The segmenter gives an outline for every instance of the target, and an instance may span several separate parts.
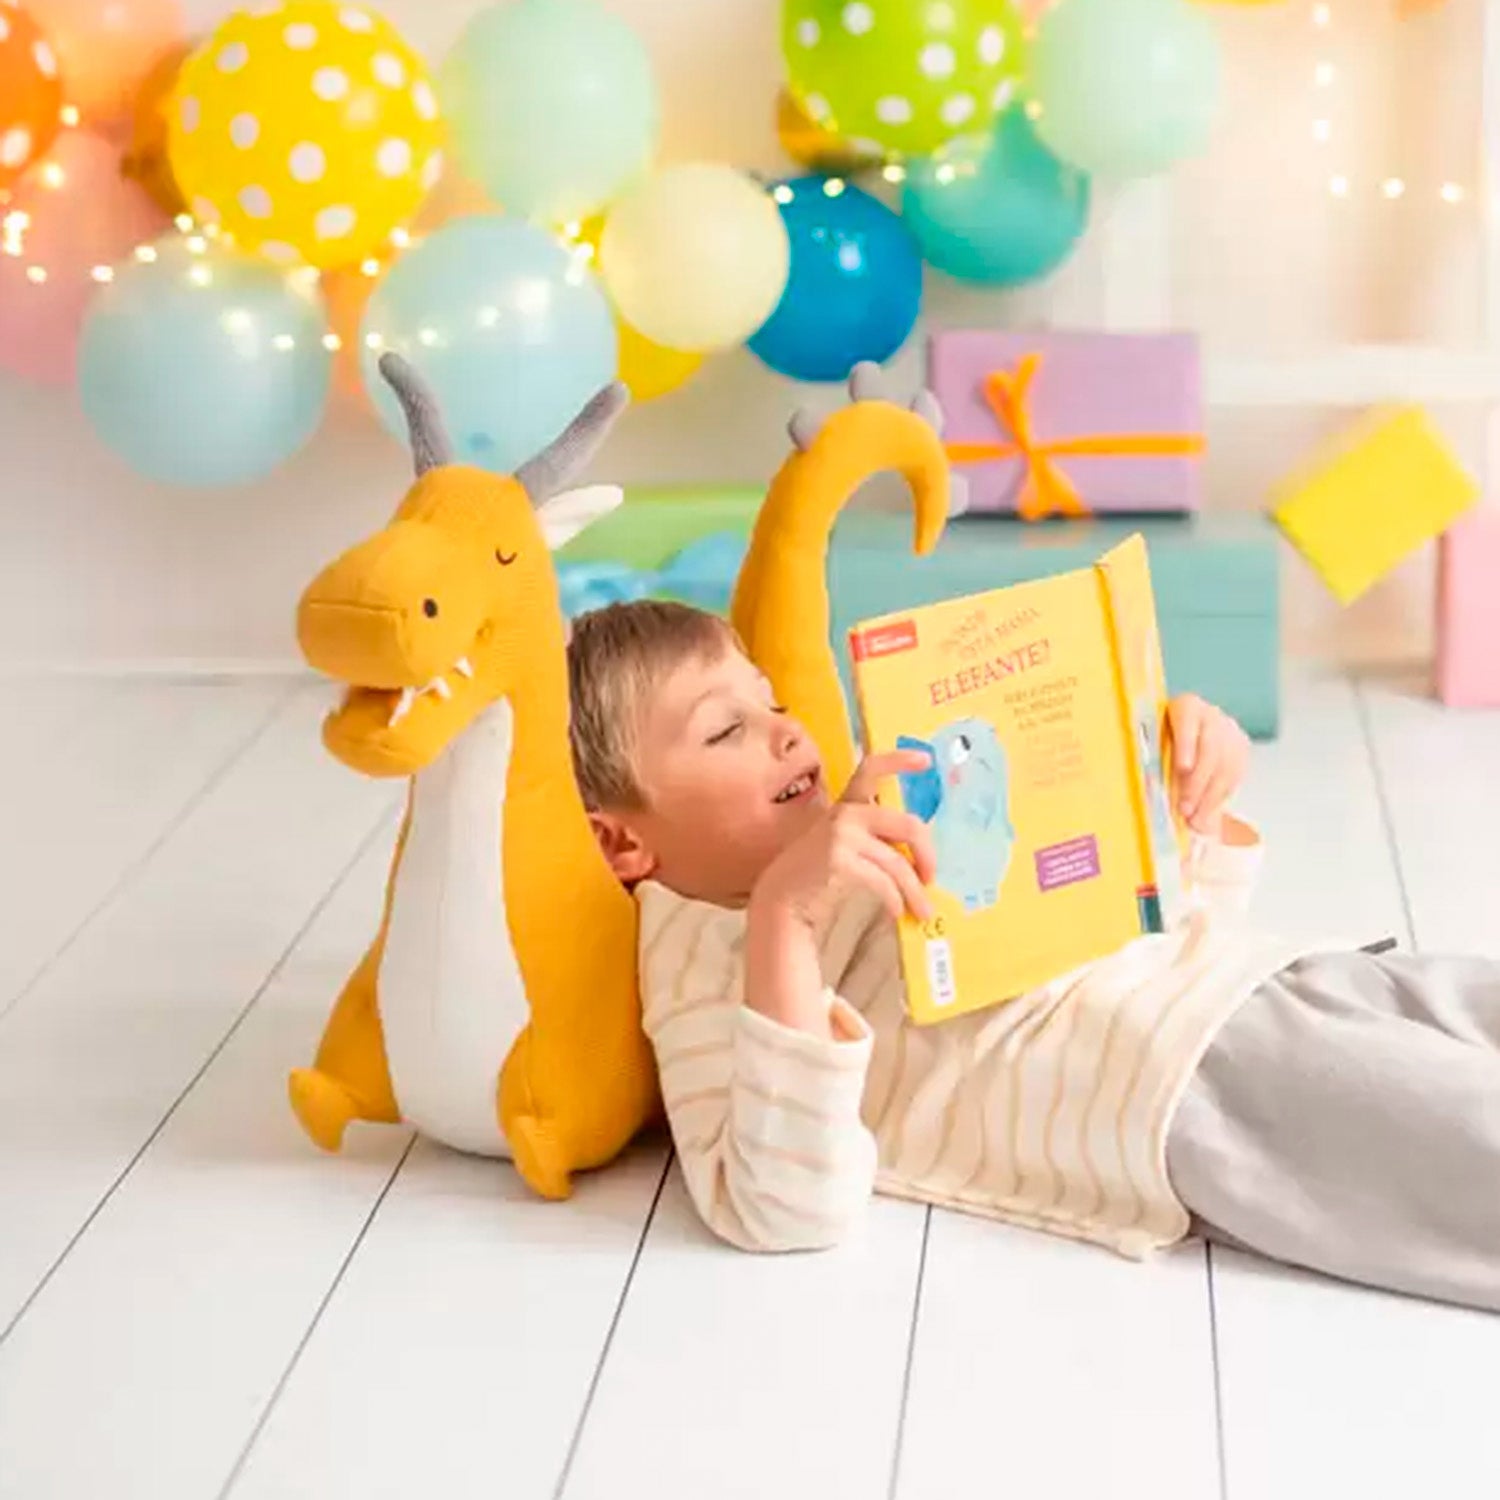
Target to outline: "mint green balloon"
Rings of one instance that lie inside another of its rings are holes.
[[[1037,133],[1056,155],[1080,169],[1100,177],[1122,179],[1152,176],[1203,150],[1216,118],[1222,65],[1215,25],[1208,15],[1187,0],[1061,0],[1044,18],[1033,46],[1030,89],[1038,111]]]
[[[651,162],[658,135],[658,104],[649,56],[630,26],[592,0],[510,0],[481,9],[470,19],[438,71],[438,91],[459,165],[509,214],[553,224],[584,220],[600,209]]]
[[[987,132],[1017,91],[1024,68],[1023,25],[1011,0],[782,0],[782,42],[790,91],[816,125],[871,153],[918,157],[932,152],[956,137]]]

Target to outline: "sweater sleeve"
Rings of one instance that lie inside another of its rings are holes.
[[[1247,913],[1253,896],[1263,857],[1263,844],[1258,829],[1239,818],[1227,819],[1226,834],[1221,839],[1193,835],[1184,871],[1188,892],[1190,909],[1207,910],[1219,915],[1243,916]]]
[[[684,1180],[697,1212],[713,1234],[746,1251],[779,1252],[827,1248],[845,1239],[863,1217],[873,1191],[877,1151],[860,1113],[872,1042],[864,1020],[832,991],[825,991],[836,1039],[821,1038],[785,1027],[743,1005],[743,918],[690,902],[674,911],[669,894],[654,913],[643,903],[642,989],[646,1029],[656,1054],[666,1109]]]

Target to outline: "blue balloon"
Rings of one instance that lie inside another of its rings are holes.
[[[1040,140],[1022,108],[1012,108],[1002,114],[991,135],[957,142],[940,156],[911,163],[903,197],[903,214],[929,263],[959,280],[996,286],[1017,286],[1048,274],[1066,259],[1087,227],[1091,193],[1089,176],[1060,161]]]
[[[614,378],[617,365],[617,338],[611,309],[591,270],[545,230],[495,213],[457,219],[410,248],[392,267],[369,299],[361,324],[362,379],[386,428],[404,442],[406,429],[399,403],[378,372],[379,353],[392,349],[410,358],[434,389],[458,460],[499,473],[509,473],[558,435],[594,393]]]
[[[899,350],[912,331],[921,305],[923,266],[917,244],[902,219],[877,199],[839,179],[806,176],[780,185],[774,190],[790,239],[790,269],[786,287],[774,312],[749,341],[748,348],[773,370],[801,381],[843,381],[861,361],[885,362]]]
[[[314,434],[322,418],[331,380],[331,353],[325,345],[326,319],[316,288],[269,265],[212,247],[197,254],[181,236],[169,235],[155,243],[153,258],[126,260],[93,300],[81,334],[79,376],[83,413],[102,441],[142,475],[167,483],[205,486],[228,485],[260,479],[300,449]]]

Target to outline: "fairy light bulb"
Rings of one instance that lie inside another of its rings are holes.
[[[135,259],[142,263],[154,263],[158,258],[158,253],[155,245],[143,244],[135,248],[134,255]]]
[[[192,265],[188,268],[187,277],[190,283],[199,287],[208,287],[212,282],[212,273],[210,267],[206,264],[200,262]]]
[[[1329,184],[1330,191],[1335,197],[1344,198],[1348,197],[1350,190],[1350,182],[1347,176],[1340,174],[1333,177]]]
[[[379,352],[384,346],[384,338],[379,332],[372,332],[364,336],[365,347],[373,352]]]
[[[47,270],[39,265],[32,265],[27,267],[25,275],[28,281],[34,285],[44,284],[48,278]]]
[[[186,213],[180,213],[174,217],[174,225],[181,232],[185,234],[193,231],[195,225],[192,216]]]
[[[364,276],[372,278],[378,275],[381,269],[381,264],[379,260],[373,257],[367,259],[362,262],[359,269]]]
[[[91,271],[92,280],[101,284],[109,284],[114,278],[113,268],[107,265],[95,265]]]
[[[1385,180],[1382,186],[1381,191],[1386,198],[1391,200],[1400,199],[1405,193],[1407,185],[1399,178],[1393,177]]]
[[[343,341],[336,333],[328,332],[323,335],[321,340],[323,348],[331,353],[338,353],[343,348]]]
[[[779,205],[786,205],[792,202],[795,195],[791,187],[785,184],[779,184],[773,190],[772,197]]]
[[[826,196],[832,199],[839,197],[846,191],[846,184],[842,178],[830,178],[823,183],[823,191]]]
[[[65,171],[60,164],[51,160],[43,165],[39,173],[41,180],[46,187],[54,191],[59,189],[65,185],[67,178]]]
[[[197,255],[202,255],[206,253],[208,247],[206,238],[200,234],[193,234],[186,237],[185,245],[190,254]]]
[[[937,182],[942,185],[948,185],[955,181],[958,174],[955,165],[950,162],[941,162],[935,170],[935,177]]]
[[[1463,187],[1456,183],[1449,182],[1444,184],[1440,191],[1440,195],[1443,201],[1449,204],[1460,204],[1466,196]]]
[[[898,163],[889,163],[882,170],[882,177],[886,182],[894,185],[904,182],[907,175],[905,167]]]
[[[283,352],[291,351],[295,346],[295,339],[291,334],[281,333],[273,336],[271,340],[272,347],[277,350]]]
[[[403,227],[398,227],[390,234],[390,244],[399,249],[409,248],[413,240],[408,230]]]
[[[78,108],[71,104],[64,104],[59,111],[59,122],[66,128],[75,128],[79,125],[81,117]]]

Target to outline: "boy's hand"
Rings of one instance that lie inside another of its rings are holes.
[[[1249,762],[1250,740],[1237,723],[1221,710],[1194,695],[1180,695],[1168,704],[1168,722],[1173,744],[1176,801],[1182,816],[1195,831],[1212,836],[1218,833],[1226,805],[1241,786]]]
[[[855,885],[875,893],[895,919],[905,910],[920,921],[931,917],[932,908],[924,886],[935,874],[935,858],[930,831],[922,820],[906,812],[878,807],[873,800],[880,780],[899,773],[926,769],[931,759],[923,752],[901,751],[867,757],[857,769],[842,799],[815,825],[782,852],[762,874],[752,894],[751,906],[765,913],[792,916],[808,927],[816,927],[830,912],[840,893]],[[904,844],[912,851],[910,860],[895,846]]]

